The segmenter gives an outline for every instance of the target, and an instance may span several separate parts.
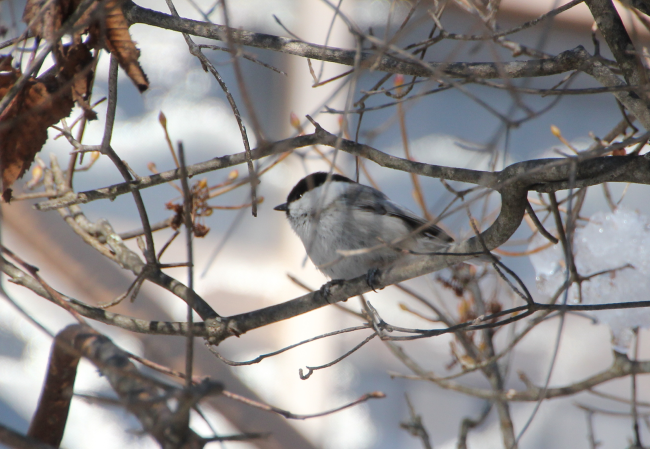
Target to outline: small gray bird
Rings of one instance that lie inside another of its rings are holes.
[[[381,192],[371,187],[360,184],[338,174],[329,175],[323,172],[317,172],[309,175],[298,182],[288,195],[287,202],[277,206],[275,210],[284,211],[292,228],[301,239],[310,258],[319,270],[334,280],[347,280],[366,274],[370,286],[373,273],[393,267],[399,261],[405,261],[417,254],[428,254],[447,250],[453,241],[443,230],[392,201]]]

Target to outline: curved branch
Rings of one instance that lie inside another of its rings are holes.
[[[123,7],[124,13],[131,24],[139,23],[216,40],[227,41],[227,36],[231,36],[234,44],[265,49],[302,57],[350,66],[355,66],[356,51],[307,43],[296,39],[229,28],[225,26],[176,17],[160,12],[141,7],[129,0],[124,2]],[[553,58],[524,61],[514,61],[506,63],[443,63],[412,61],[385,54],[378,56],[375,52],[367,51],[361,52],[361,67],[391,73],[424,77],[439,76],[447,76],[455,78],[500,78],[504,77],[513,78],[536,76],[548,76],[578,69],[579,59],[575,49],[566,51]]]
[[[505,243],[518,228],[525,212],[527,202],[525,189],[518,189],[513,187],[502,192],[502,206],[500,214],[492,225],[481,235],[452,246],[448,255],[442,254],[433,257],[423,256],[414,258],[408,265],[396,267],[381,273],[376,286],[380,288],[440,270],[471,258],[473,254],[484,252],[484,245],[491,249]],[[211,330],[209,340],[210,344],[217,344],[230,337],[240,335],[248,331],[300,315],[372,290],[368,285],[366,275],[340,283],[328,283],[321,290],[307,294],[286,302],[231,317],[223,317]]]

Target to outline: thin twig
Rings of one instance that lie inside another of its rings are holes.
[[[550,241],[554,245],[560,242],[559,240],[547,231],[544,227],[535,213],[532,207],[528,201],[527,202],[526,210],[529,216],[532,220],[540,234]]]
[[[178,152],[181,175],[181,183],[184,195],[183,202],[183,217],[185,226],[186,244],[188,271],[188,289],[194,290],[193,241],[193,223],[192,219],[193,199],[189,186],[184,150],[182,142],[178,143]],[[194,343],[194,337],[192,333],[193,319],[193,310],[188,303],[187,310],[187,321],[186,356],[186,364],[185,368],[186,374],[186,388],[190,389],[192,382]]]
[[[117,104],[118,72],[118,60],[113,52],[110,57],[109,72],[109,86],[108,103],[105,126],[101,144],[101,152],[107,155],[118,169],[127,183],[131,182],[133,178],[125,163],[117,155],[110,145],[113,129]],[[147,245],[146,246],[145,257],[149,265],[155,265],[156,261],[155,256],[155,249],[153,237],[144,202],[138,189],[134,188],[130,188],[139,213]]]
[[[190,53],[199,59],[204,70],[209,71],[217,81],[224,92],[232,110],[239,127],[244,147],[245,161],[248,166],[251,189],[251,196],[253,204],[252,209],[253,216],[257,216],[256,186],[259,182],[256,175],[252,160],[250,146],[245,125],[244,124],[235,101],[223,79],[212,63],[207,59],[200,49],[194,42],[186,32],[183,35],[189,48]],[[174,17],[179,17],[176,9],[171,0],[166,0],[168,6]],[[258,139],[258,143],[262,145],[264,140]],[[236,57],[233,64],[238,68]],[[188,170],[188,174],[191,175]]]
[[[369,329],[369,325],[363,325],[331,332],[307,339],[297,343],[293,344],[274,352],[263,354],[251,360],[239,362],[232,361],[227,359],[217,352],[215,348],[209,345],[208,348],[212,353],[229,366],[242,366],[256,364],[267,358],[275,356],[285,352],[296,347],[315,341],[332,336],[360,330]]]
[[[226,390],[224,390],[222,394],[227,397],[262,410],[274,412],[288,419],[302,420],[325,416],[329,415],[364,402],[370,399],[380,399],[385,397],[384,393],[377,391],[363,395],[356,400],[337,408],[328,411],[312,414],[297,414],[275,407],[252,400]]]
[[[299,369],[299,375],[302,380],[306,380],[312,375],[314,371],[330,367],[336,364],[351,355],[378,335],[375,331],[360,343],[340,357],[326,364],[314,367],[306,366],[307,372],[304,374],[302,368]]]

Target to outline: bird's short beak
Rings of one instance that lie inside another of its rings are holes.
[[[285,213],[288,209],[288,205],[286,202],[275,207],[274,210],[279,211],[285,211]]]

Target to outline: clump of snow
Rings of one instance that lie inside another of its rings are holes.
[[[619,303],[650,300],[650,218],[637,212],[620,208],[612,213],[598,212],[590,218],[587,225],[576,229],[573,246],[577,271],[581,276],[588,276],[599,272],[611,270],[582,283],[582,304],[593,304]],[[632,338],[632,329],[636,327],[650,327],[650,308],[623,309],[587,312],[596,319],[610,326],[612,332],[614,350],[627,354]],[[557,244],[529,256],[536,272],[537,287],[540,293],[551,298],[564,283],[567,277],[565,259],[561,244]],[[530,242],[529,251],[548,244],[547,240],[539,234]],[[569,289],[568,304],[579,304],[578,288],[575,284]]]

